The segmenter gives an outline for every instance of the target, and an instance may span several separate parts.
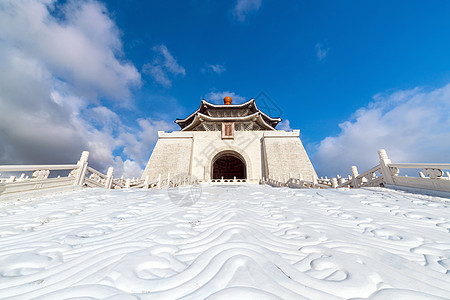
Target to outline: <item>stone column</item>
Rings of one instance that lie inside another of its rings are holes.
[[[378,152],[379,157],[380,161],[380,165],[382,176],[383,174],[384,182],[387,184],[393,185],[394,184],[393,175],[388,165],[391,164],[391,160],[389,159],[385,149],[380,149]]]
[[[113,176],[113,172],[114,168],[113,167],[109,167],[106,175],[105,186],[106,189],[110,189],[112,188]]]
[[[84,182],[84,179],[86,175],[88,163],[89,152],[87,151],[83,151],[79,161],[77,162],[78,167],[75,180],[74,183],[75,186],[82,186]]]
[[[360,186],[359,180],[356,178],[359,174],[356,166],[352,166],[351,168],[352,176],[352,184],[354,188],[359,188]]]

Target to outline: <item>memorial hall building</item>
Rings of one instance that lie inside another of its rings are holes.
[[[286,131],[276,129],[277,124],[281,122],[281,118],[273,118],[258,109],[254,98],[242,104],[232,104],[231,97],[225,97],[224,104],[218,105],[202,100],[199,108],[185,119],[179,119],[175,121],[180,127],[179,131],[167,132],[159,131],[157,142],[141,178],[149,177],[150,181],[157,180],[159,175],[165,177],[186,174],[196,177],[200,182],[226,181],[232,179],[239,182],[258,183],[264,178],[277,178],[286,179],[291,177],[302,178],[312,181],[316,173],[299,137],[300,130]]]

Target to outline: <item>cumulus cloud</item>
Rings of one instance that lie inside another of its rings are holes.
[[[290,121],[287,119],[284,120],[278,124],[277,129],[279,130],[292,131],[292,128],[290,126]]]
[[[156,55],[156,56],[152,62],[148,63],[143,66],[143,72],[152,76],[155,81],[161,85],[167,88],[171,87],[173,78],[179,75],[185,76],[186,72],[184,68],[180,65],[179,65],[177,61],[169,51],[165,45],[159,45],[152,48]]]
[[[247,16],[251,13],[258,11],[261,5],[262,0],[237,0],[235,5],[233,9],[233,14],[236,19],[241,22],[244,22]]]
[[[450,84],[431,91],[425,91],[419,88],[395,92],[387,95],[375,95],[372,102],[366,107],[357,110],[351,119],[339,125],[341,132],[336,136],[331,136],[322,140],[313,158],[317,170],[320,175],[334,176],[338,173],[348,175],[350,166],[357,165],[360,173],[378,164],[377,150],[384,148],[393,162],[449,162],[450,136]]]
[[[0,64],[2,68],[0,75],[0,164],[26,164],[75,163],[84,149],[90,151],[90,164],[104,172],[110,164],[117,168],[115,174],[120,176],[122,171],[129,175],[138,176],[136,165],[145,166],[144,152],[148,150],[147,157],[157,137],[154,131],[148,127],[165,125],[151,120],[140,120],[135,129],[125,126],[118,115],[99,100],[101,98],[111,100],[113,105],[130,105],[132,88],[141,84],[140,75],[133,64],[123,59],[122,45],[118,29],[109,17],[104,6],[96,1],[71,1],[59,5],[54,1],[13,0],[0,2]],[[116,153],[125,148],[125,161]],[[139,148],[133,144],[141,141],[149,143]]]
[[[218,64],[213,65],[211,64],[206,64],[206,67],[204,68],[202,68],[202,72],[213,72],[219,75],[226,71],[226,70],[225,66]]]
[[[121,130],[121,131],[116,140],[117,145],[115,146],[121,148],[124,155],[129,158],[124,161],[120,156],[115,156],[113,165],[117,171],[117,174],[122,174],[126,177],[139,177],[142,175],[143,169],[147,162],[158,137],[157,131],[166,131],[175,130],[175,124],[160,120],[157,121],[149,119],[138,119],[139,128],[135,129],[127,128],[122,124],[119,125],[120,128],[126,128],[126,130]]]
[[[128,99],[130,95],[130,87],[140,85],[140,74],[132,64],[118,59],[122,54],[122,45],[118,34],[118,30],[107,14],[104,6],[94,1],[84,2],[71,2],[65,6],[60,19],[55,18],[50,14],[55,8],[53,1],[3,1],[0,5],[0,36],[3,44],[11,45],[5,54],[20,59],[24,57],[37,62],[34,67],[42,71],[49,70],[55,78],[60,78],[66,83],[70,82],[71,88],[75,89],[86,97],[94,98],[99,94],[106,95],[113,99],[121,100]]]
[[[245,97],[243,97],[233,92],[227,91],[220,91],[218,92],[211,92],[206,95],[205,95],[204,99],[209,102],[211,102],[217,104],[224,104],[223,100],[226,96],[230,96],[232,98],[233,104],[238,104],[242,103],[246,101]]]
[[[325,47],[323,44],[319,43],[318,42],[315,46],[315,49],[318,60],[320,61],[326,58],[327,55],[330,49]]]

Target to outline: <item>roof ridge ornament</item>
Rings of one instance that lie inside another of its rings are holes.
[[[224,99],[224,105],[231,105],[232,102],[232,98],[230,96],[226,96]]]

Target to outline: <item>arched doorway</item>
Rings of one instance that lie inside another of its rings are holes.
[[[229,153],[224,153],[219,155],[213,160],[212,169],[212,179],[221,179],[223,176],[223,179],[246,179],[246,166],[244,161],[241,157],[236,154],[227,152]]]

